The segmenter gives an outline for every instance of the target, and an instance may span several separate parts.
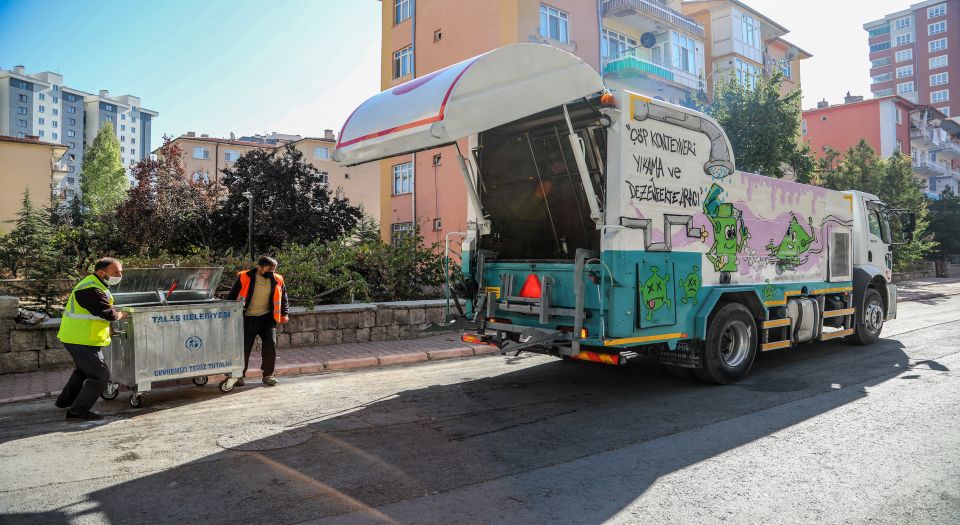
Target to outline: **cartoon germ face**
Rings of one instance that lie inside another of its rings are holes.
[[[815,239],[812,224],[810,227],[812,232],[808,233],[794,215],[789,224],[786,232],[778,246],[771,242],[767,247],[770,256],[775,258],[782,263],[788,263],[792,265],[800,264],[800,256],[806,253],[810,248]]]
[[[660,309],[664,304],[669,305],[670,301],[667,297],[667,289],[670,276],[666,275],[662,277],[659,274],[659,268],[655,266],[650,268],[652,275],[641,285],[641,294],[643,302],[647,309],[647,314],[646,318],[648,321],[653,319],[653,312]]]
[[[698,304],[698,298],[697,296],[701,286],[702,281],[698,266],[693,266],[692,271],[682,280],[678,282],[680,289],[684,291],[684,296],[680,299],[684,304],[691,303],[694,305]]]

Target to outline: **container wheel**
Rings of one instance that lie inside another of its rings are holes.
[[[693,371],[697,377],[706,382],[721,384],[730,384],[744,377],[750,369],[756,356],[758,336],[755,321],[750,311],[740,303],[719,303],[716,308],[708,327],[704,355],[704,368]]]
[[[134,408],[138,408],[142,406],[142,394],[136,393],[132,393],[129,399],[130,406]]]
[[[203,386],[208,383],[209,379],[208,376],[201,376],[192,378],[193,385],[199,386]]]
[[[119,390],[118,385],[112,384],[107,384],[107,386],[101,394],[101,398],[105,400],[112,400],[117,398],[119,394]]]
[[[234,388],[235,381],[231,381],[229,377],[228,379],[222,380],[219,384],[219,388],[221,392],[227,393],[233,390]]]

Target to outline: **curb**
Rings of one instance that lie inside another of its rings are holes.
[[[275,375],[285,377],[322,374],[328,372],[339,372],[370,368],[380,368],[390,366],[449,359],[487,356],[499,353],[498,349],[488,346],[470,346],[449,349],[353,358],[336,359],[320,362],[294,364],[278,366],[275,371]],[[0,399],[0,405],[57,397],[61,391],[55,391]],[[192,385],[192,379],[179,379],[154,383],[154,388],[157,389],[171,386]],[[261,370],[248,370],[246,379],[261,379]],[[207,384],[215,384],[224,379],[225,375],[210,375]]]

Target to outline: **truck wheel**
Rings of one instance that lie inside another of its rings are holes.
[[[870,344],[878,340],[883,326],[886,314],[880,294],[875,288],[868,288],[865,293],[861,313],[856,317],[860,317],[854,334],[851,339],[858,344],[863,345]]]
[[[738,303],[722,303],[717,306],[716,312],[708,328],[704,351],[704,368],[694,371],[698,378],[706,382],[721,384],[730,384],[744,377],[750,369],[756,356],[758,339],[756,325],[753,315],[746,307]]]

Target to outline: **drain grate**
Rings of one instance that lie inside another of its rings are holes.
[[[227,450],[246,451],[267,451],[287,448],[301,444],[309,440],[314,432],[304,428],[290,428],[274,425],[254,425],[236,429],[217,438],[217,445]]]

